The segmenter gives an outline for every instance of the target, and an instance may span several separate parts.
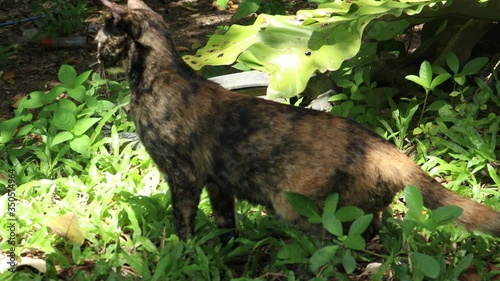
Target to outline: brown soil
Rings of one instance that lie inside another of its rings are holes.
[[[40,42],[29,42],[23,36],[23,32],[37,27],[33,22],[28,22],[0,27],[0,58],[2,48],[15,45],[17,52],[9,57],[7,63],[0,62],[0,120],[12,117],[13,106],[19,99],[34,91],[46,91],[58,84],[57,74],[61,64],[71,64],[79,73],[91,69],[97,69],[95,52],[96,48],[93,38],[95,34],[96,27],[103,22],[102,6],[93,4],[100,1],[89,1],[89,6],[94,7],[96,11],[89,16],[86,21],[88,29],[76,35],[87,37],[88,42],[85,47],[74,49],[42,49]],[[163,15],[170,25],[173,38],[177,46],[192,53],[192,46],[203,46],[207,40],[207,35],[213,34],[218,26],[224,24],[229,24],[231,16],[230,11],[220,11],[213,7],[211,0],[179,0],[175,1],[159,0],[146,0],[145,2],[152,8]],[[31,5],[33,1],[25,0],[0,0],[0,24],[5,22],[19,20],[33,16]]]

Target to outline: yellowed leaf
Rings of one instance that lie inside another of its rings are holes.
[[[48,216],[46,220],[48,226],[61,237],[79,245],[83,244],[85,238],[85,234],[81,228],[78,221],[78,217],[76,213],[69,213],[62,216]]]
[[[21,101],[23,100],[24,96],[22,95],[17,95],[13,97],[14,102],[11,105],[11,107],[16,109],[18,108]]]
[[[15,79],[15,72],[11,71],[12,72],[7,72],[2,74],[1,76],[3,80],[10,84],[15,84],[14,77]]]
[[[176,50],[179,52],[186,51],[190,51],[190,49],[184,46],[176,46]]]
[[[192,49],[195,50],[196,50],[202,47],[203,46],[202,44],[198,42],[194,42],[192,45]]]
[[[199,10],[193,6],[193,4],[187,2],[182,4],[181,3],[181,7],[190,11],[191,11],[195,12]]]

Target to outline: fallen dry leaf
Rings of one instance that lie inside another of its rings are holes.
[[[188,51],[190,51],[190,49],[184,46],[176,46],[176,50],[179,52]]]
[[[15,79],[15,72],[11,71],[12,72],[7,72],[2,74],[2,76],[1,76],[3,80],[10,84],[15,84],[14,77]]]
[[[51,216],[47,217],[47,225],[55,232],[60,236],[74,243],[81,245],[83,244],[85,238],[85,234],[81,228],[78,222],[78,215],[75,213],[69,213],[62,216]]]

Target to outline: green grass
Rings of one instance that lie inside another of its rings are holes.
[[[469,233],[449,223],[454,218],[438,219],[439,212],[425,212],[420,203],[419,194],[410,188],[405,191],[407,206],[397,200],[385,215],[379,241],[366,243],[359,235],[369,218],[353,209],[337,209],[332,202],[324,212],[303,213],[319,223],[328,224],[327,232],[334,235],[313,237],[285,223],[278,221],[263,208],[240,201],[237,206],[240,236],[226,245],[221,245],[218,236],[226,231],[215,228],[208,198],[204,192],[199,208],[194,238],[186,242],[180,241],[174,232],[168,187],[144,149],[138,142],[124,139],[122,134],[133,132],[134,127],[126,111],[129,98],[126,83],[107,80],[89,72],[78,74],[70,66],[62,66],[59,75],[60,84],[47,94],[35,92],[22,102],[14,117],[1,123],[0,136],[0,213],[0,252],[8,256],[12,247],[20,265],[13,275],[4,259],[0,261],[2,280],[212,280],[347,280],[356,279],[369,263],[381,263],[371,279],[380,280],[390,272],[398,280],[421,280],[425,279],[456,280],[465,269],[479,272],[484,280],[490,280],[500,272],[490,269],[500,263],[499,240],[479,233]],[[343,79],[355,81],[357,88],[346,82],[332,111],[366,124],[402,149],[414,151],[413,158],[432,176],[440,177],[450,189],[500,210],[498,129],[500,122],[498,80],[492,88],[470,79],[463,85],[448,81],[455,89],[426,88],[427,110],[422,111],[423,99],[385,99],[382,103],[372,102],[370,95],[375,85],[353,74]],[[9,245],[9,197],[13,197],[11,190],[15,190],[15,246]],[[346,234],[339,231],[333,222],[354,221]],[[43,273],[38,272],[27,257],[31,257],[44,265]],[[296,199],[299,207],[309,204],[306,199]],[[441,213],[452,214],[457,210],[447,209]],[[67,97],[59,98],[60,93],[68,93]],[[400,219],[406,212],[406,220]]]

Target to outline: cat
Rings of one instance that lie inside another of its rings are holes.
[[[310,227],[306,219],[293,210],[285,197],[286,192],[299,193],[313,200],[321,206],[328,195],[338,192],[341,205],[354,205],[374,215],[373,226],[378,228],[381,213],[392,202],[395,195],[409,184],[417,185],[423,196],[425,205],[431,209],[447,205],[457,205],[464,210],[457,221],[467,229],[480,231],[500,237],[500,212],[460,196],[442,186],[427,174],[414,162],[377,134],[350,120],[323,112],[281,104],[232,92],[201,77],[180,59],[163,18],[140,0],[129,0],[126,6],[103,0],[103,4],[112,12],[97,36],[99,61],[105,67],[125,67],[131,91],[131,112],[140,140],[166,179],[170,189],[174,216],[174,226],[181,239],[187,239],[193,235],[195,218],[202,188],[206,187],[217,226],[236,230],[235,198],[266,206],[282,219],[293,222],[306,229]]]

